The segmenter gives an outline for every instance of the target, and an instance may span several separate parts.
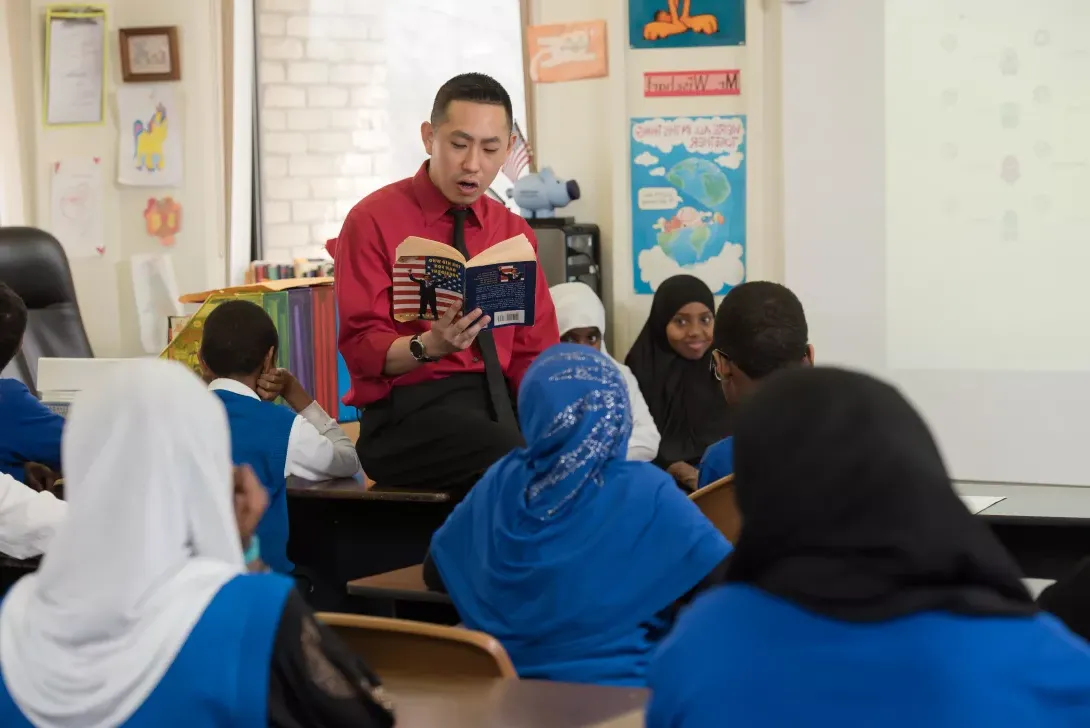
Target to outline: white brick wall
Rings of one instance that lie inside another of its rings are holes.
[[[317,257],[328,238],[336,236],[347,212],[362,197],[386,183],[390,172],[391,146],[386,111],[392,97],[387,85],[382,10],[363,0],[257,0],[257,34],[262,198],[265,258]]]

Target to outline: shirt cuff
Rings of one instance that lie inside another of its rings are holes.
[[[297,414],[301,416],[318,430],[322,435],[326,435],[332,428],[339,428],[339,424],[327,414],[317,401],[313,402]]]

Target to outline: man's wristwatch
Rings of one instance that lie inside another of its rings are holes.
[[[420,335],[415,335],[410,340],[409,345],[410,353],[416,361],[423,363],[437,362],[439,359],[435,357],[428,357],[425,345]]]

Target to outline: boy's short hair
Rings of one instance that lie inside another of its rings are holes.
[[[759,379],[787,366],[800,363],[807,353],[808,341],[808,327],[801,302],[787,287],[767,281],[755,281],[736,286],[724,298],[717,312],[714,327],[714,346],[724,354],[751,379]]]
[[[279,345],[279,337],[273,322],[262,307],[245,300],[229,300],[218,305],[209,315],[204,323],[200,351],[201,359],[212,374],[218,377],[247,376],[260,372],[270,348],[276,349]]]
[[[26,328],[28,315],[25,303],[21,297],[7,285],[0,281],[0,369],[6,367],[19,351]]]

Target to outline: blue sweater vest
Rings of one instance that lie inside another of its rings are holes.
[[[273,571],[290,575],[294,568],[287,555],[289,531],[285,470],[290,432],[297,415],[288,408],[246,396],[216,389],[215,394],[221,398],[227,411],[231,434],[233,460],[238,465],[249,465],[268,491],[269,505],[256,530],[261,546],[261,558]]]
[[[132,716],[122,724],[122,728],[187,728],[194,726],[213,728],[263,728],[268,725],[267,714],[270,663],[282,612],[293,583],[284,577],[267,574],[238,576],[224,585],[206,609],[159,683]],[[7,728],[33,728],[12,700],[0,674],[0,726]]]
[[[20,481],[25,482],[24,463],[29,462],[38,462],[57,471],[61,470],[61,437],[64,419],[47,408],[19,380],[2,378],[0,382],[0,471]]]

